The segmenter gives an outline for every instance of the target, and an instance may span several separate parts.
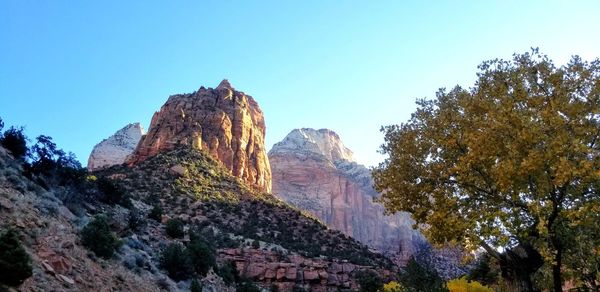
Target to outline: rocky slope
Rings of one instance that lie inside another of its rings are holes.
[[[275,144],[269,153],[269,157],[273,174],[273,192],[287,202],[301,209],[309,211],[331,227],[357,239],[362,242],[382,251],[393,253],[400,253],[400,258],[405,259],[413,252],[413,240],[420,239],[420,235],[411,228],[413,222],[407,213],[400,213],[390,216],[384,215],[384,208],[372,200],[378,195],[372,187],[370,171],[365,167],[356,163],[353,159],[351,151],[345,147],[336,133],[326,129],[317,130],[304,128],[294,130],[280,142]]]
[[[144,132],[144,130],[139,123],[132,123],[119,130],[114,134],[96,145],[93,149],[88,159],[87,169],[91,171],[107,167],[124,163],[127,156],[133,153]]]
[[[264,145],[265,133],[265,123],[262,111],[256,102],[252,97],[234,89],[227,80],[223,80],[216,89],[202,87],[197,91],[190,94],[178,94],[170,96],[166,103],[153,116],[147,135],[143,136],[139,144],[128,162],[130,164],[138,163],[161,152],[175,149],[180,145],[185,145],[204,150],[219,161],[235,176],[240,178],[257,190],[269,192],[271,188],[271,172]]]

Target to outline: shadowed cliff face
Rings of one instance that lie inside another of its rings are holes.
[[[390,216],[384,215],[384,208],[379,204],[373,203],[373,199],[378,195],[372,187],[370,171],[365,167],[353,161],[352,152],[343,145],[338,135],[329,130],[298,129],[292,131],[284,140],[274,145],[269,154],[273,175],[273,193],[295,206],[309,211],[317,216],[329,226],[355,238],[373,247],[383,251],[410,254],[413,248],[413,240],[421,236],[411,228],[413,222],[408,214],[400,213]]]
[[[223,80],[216,89],[202,87],[194,93],[172,95],[159,111],[154,114],[147,135],[143,136],[129,160],[128,164],[135,164],[161,152],[174,149],[180,145],[186,145],[198,149],[204,149],[212,156],[218,160],[234,175],[258,190],[270,192],[271,188],[271,172],[264,145],[265,133],[265,123],[262,111],[254,99],[250,96],[235,90],[227,80]]]

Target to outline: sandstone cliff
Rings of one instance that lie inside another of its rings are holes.
[[[421,236],[411,228],[413,222],[408,214],[400,213],[390,216],[385,215],[383,206],[372,201],[378,195],[372,187],[370,171],[365,167],[353,161],[352,152],[344,146],[337,134],[330,130],[296,129],[280,142],[274,145],[269,154],[273,175],[273,193],[295,206],[309,211],[324,221],[327,225],[382,251],[389,252],[399,252],[406,257],[413,251],[413,241]]]
[[[131,154],[135,149],[144,132],[144,130],[139,123],[132,123],[119,130],[113,135],[97,144],[93,149],[89,157],[87,166],[88,170],[92,171],[107,167],[124,163],[127,156]]]
[[[174,149],[180,145],[185,145],[199,149],[204,149],[211,155],[218,160],[235,176],[242,179],[251,186],[259,190],[269,192],[271,188],[271,173],[264,143],[265,135],[265,123],[262,111],[255,100],[250,96],[235,90],[227,80],[223,80],[216,89],[202,87],[194,93],[172,95],[153,117],[147,135],[143,136],[134,153],[128,161],[129,164],[135,164],[161,152]]]

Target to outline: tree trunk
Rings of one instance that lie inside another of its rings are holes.
[[[562,281],[561,277],[562,255],[562,248],[557,248],[557,252],[555,256],[555,261],[553,264],[552,268],[553,280],[554,292],[562,292]]]

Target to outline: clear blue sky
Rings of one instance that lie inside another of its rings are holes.
[[[264,111],[267,125],[267,147],[280,140],[292,129],[300,127],[329,128],[339,133],[346,145],[354,151],[359,162],[373,166],[383,158],[376,152],[383,141],[379,128],[383,125],[405,122],[415,108],[415,98],[433,97],[437,89],[458,84],[468,87],[473,84],[477,66],[481,61],[494,58],[508,58],[515,52],[526,52],[531,46],[538,47],[558,63],[565,63],[573,53],[589,60],[600,56],[600,1],[237,1],[54,1],[0,0],[0,115],[8,125],[24,125],[31,138],[43,133],[52,136],[60,147],[74,152],[85,165],[92,146],[128,123],[140,121],[146,128],[154,111],[158,110],[170,94],[191,92],[203,85],[214,87],[224,78],[228,78],[234,87],[255,97]]]

